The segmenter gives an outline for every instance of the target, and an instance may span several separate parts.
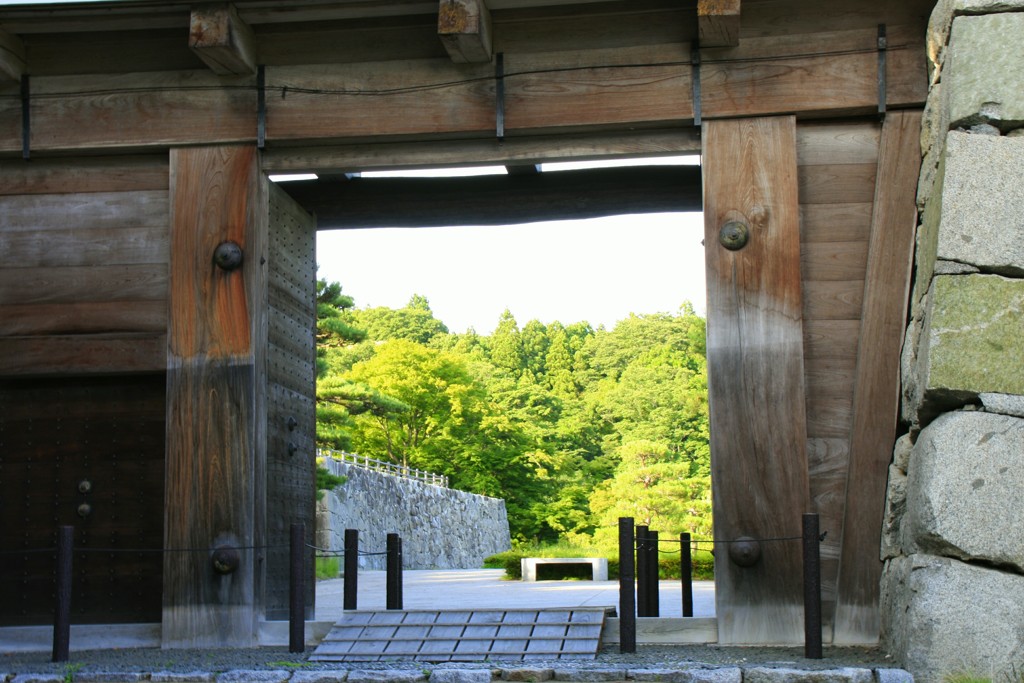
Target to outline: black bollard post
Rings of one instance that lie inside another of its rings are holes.
[[[681,581],[682,603],[682,617],[693,617],[693,595],[692,572],[691,535],[685,532],[680,534],[680,565]]]
[[[388,533],[387,538],[386,553],[386,610],[402,610],[402,572],[401,541],[398,533]]]
[[[636,547],[637,617],[649,617],[648,608],[649,574],[648,567],[649,555],[647,551],[648,537],[648,527],[644,525],[637,525],[635,531]]]
[[[804,513],[803,518],[803,540],[805,639],[805,657],[809,659],[819,659],[823,658],[822,647],[821,599],[820,553],[819,518],[817,513]]]
[[[659,532],[649,530],[647,547],[648,559],[647,564],[648,580],[647,601],[648,599],[647,616],[652,617],[660,617],[660,611],[659,540]]]
[[[304,605],[305,601],[304,552],[304,545],[305,528],[303,523],[292,523],[290,529],[290,593],[289,616],[289,652],[294,653],[304,652]]]
[[[619,518],[619,585],[620,653],[636,653],[636,597],[634,591],[635,572],[634,549],[635,544],[633,518]]]
[[[358,570],[358,529],[346,529],[344,536],[344,573],[343,596],[343,610],[357,610],[357,602]]]
[[[73,526],[60,526],[57,530],[57,543],[55,577],[56,584],[52,655],[52,662],[65,662],[69,660],[72,571],[73,538],[74,532]]]

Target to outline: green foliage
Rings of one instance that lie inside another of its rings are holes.
[[[315,474],[315,483],[317,494],[317,499],[320,500],[323,496],[323,491],[331,490],[343,484],[347,481],[347,477],[343,476],[335,475],[321,465],[317,464]]]
[[[318,580],[329,579],[334,579],[338,577],[340,572],[340,563],[338,557],[316,557],[315,566],[316,577]]]
[[[562,542],[557,544],[527,546],[486,557],[483,564],[487,568],[504,569],[506,580],[521,580],[521,559],[525,557],[605,557],[608,561],[610,581],[619,578],[619,558],[617,548],[612,549],[605,546],[584,546],[570,542]],[[698,550],[691,555],[692,580],[714,580],[714,557],[710,552]],[[659,558],[659,578],[666,580],[681,579],[680,557],[678,553],[664,553]],[[566,570],[567,578],[575,578],[575,570]],[[584,571],[589,577],[589,570]]]
[[[592,328],[587,322],[546,324],[533,320],[520,327],[510,310],[503,311],[493,335],[453,334],[434,316],[425,297],[415,295],[403,309],[357,309],[337,285],[320,284],[317,301],[325,306],[318,324],[317,444],[448,475],[453,487],[505,499],[514,540],[544,545],[576,537],[611,551],[616,520],[619,515],[630,515],[667,535],[687,531],[700,538],[711,535],[710,456],[708,433],[704,322],[687,303],[675,314],[632,315],[609,330]]]

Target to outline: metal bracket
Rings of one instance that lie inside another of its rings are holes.
[[[878,115],[880,120],[884,120],[886,113],[886,99],[887,95],[886,91],[887,39],[885,24],[879,24],[877,38],[878,62]]]
[[[699,43],[695,40],[692,46],[691,52],[692,90],[692,99],[694,126],[700,130],[702,124],[701,99],[701,60]]]
[[[496,54],[495,65],[495,73],[496,85],[495,89],[496,105],[496,137],[499,142],[503,142],[505,134],[505,93],[504,74],[503,51]]]
[[[266,97],[265,66],[261,64],[257,69],[257,93],[258,97],[257,108],[257,148],[261,150],[265,149],[266,139]]]
[[[22,156],[24,160],[29,160],[31,155],[30,146],[31,129],[30,112],[30,76],[24,73],[21,77],[21,101],[22,123]]]

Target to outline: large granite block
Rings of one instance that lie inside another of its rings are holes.
[[[1010,276],[1024,276],[1024,182],[1024,138],[997,137],[953,131],[947,135],[944,160],[940,171],[943,175],[941,184],[929,203],[937,203],[937,211],[925,211],[925,231],[935,233],[937,239],[936,258]],[[1024,22],[1020,28],[1024,36]]]
[[[925,552],[933,555],[948,556],[1009,568],[1024,574],[1024,508],[1020,504],[1020,494],[1024,489],[1024,419],[977,411],[957,411],[940,416],[920,433],[912,453],[906,484],[906,509],[902,525],[902,546],[908,552]]]
[[[887,562],[882,579],[882,643],[919,681],[941,681],[945,675],[964,672],[997,680],[1011,675],[1024,659],[1024,576],[929,555],[912,555]]]
[[[1020,36],[1024,35],[1024,12],[1004,12],[974,16],[958,16],[953,21],[942,72],[943,92],[951,125],[968,127],[980,123],[989,123],[1005,131],[1024,125],[1024,52],[1020,48]]]
[[[909,366],[904,389],[906,415],[917,425],[924,426],[940,412],[976,402],[979,393],[988,392],[1020,395],[1024,393],[1024,325],[1024,280],[1011,279],[995,275],[970,274],[966,275],[935,275],[926,305],[924,323],[916,351],[916,362]]]

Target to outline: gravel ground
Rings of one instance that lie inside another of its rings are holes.
[[[69,663],[51,663],[49,653],[20,653],[0,655],[0,681],[3,673],[128,672],[172,671],[177,672],[207,671],[216,673],[236,669],[367,669],[494,668],[520,668],[526,666],[542,666],[558,669],[616,667],[633,669],[656,668],[684,668],[698,666],[764,666],[809,669],[834,669],[844,667],[870,668],[895,666],[892,659],[879,649],[857,648],[826,648],[822,660],[805,660],[802,648],[758,647],[730,647],[713,645],[647,646],[640,645],[635,654],[619,654],[617,646],[604,647],[595,660],[540,660],[499,662],[426,664],[419,662],[367,662],[343,664],[308,662],[312,647],[303,654],[290,654],[285,647],[202,650],[165,650],[153,648],[72,651]]]

